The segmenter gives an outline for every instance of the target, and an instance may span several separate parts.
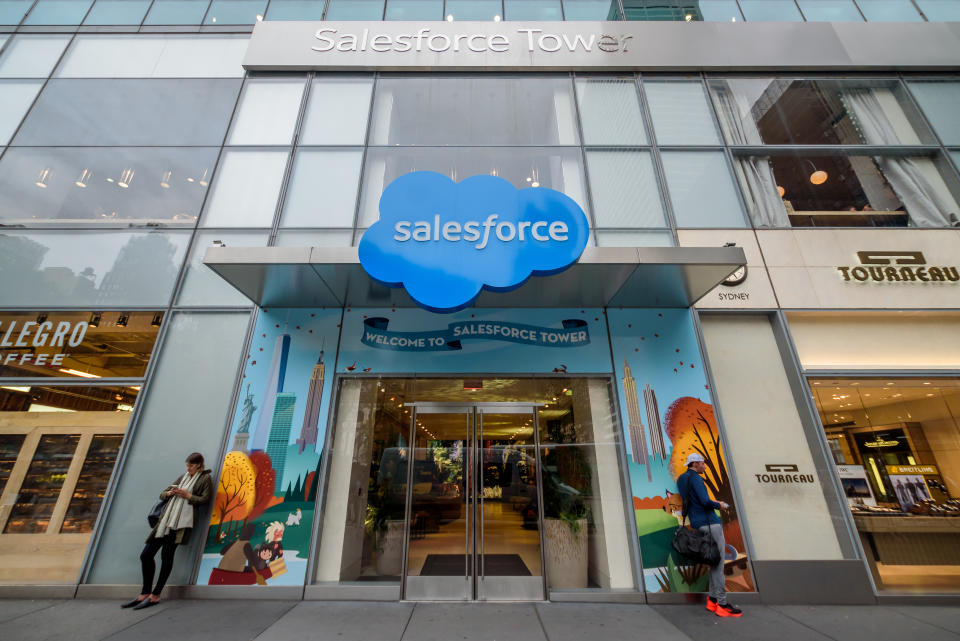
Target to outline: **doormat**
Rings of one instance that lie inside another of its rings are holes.
[[[485,554],[484,563],[486,576],[533,576],[519,554]],[[429,554],[425,560],[420,576],[463,576],[465,568],[464,555],[448,554]]]

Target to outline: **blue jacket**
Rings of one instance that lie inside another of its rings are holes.
[[[721,508],[720,503],[710,500],[705,483],[701,476],[691,469],[689,469],[676,480],[680,496],[684,501],[691,526],[697,528],[711,524],[720,524],[721,520],[715,511]]]

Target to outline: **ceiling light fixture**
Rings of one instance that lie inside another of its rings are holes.
[[[129,314],[125,312],[121,312],[116,323],[117,327],[126,327],[128,323],[129,319]]]
[[[828,176],[827,172],[822,170],[818,170],[812,161],[808,159],[805,159],[805,162],[809,163],[813,170],[809,177],[810,182],[815,185],[820,185],[824,183],[828,180]]]
[[[100,312],[92,312],[90,320],[88,323],[89,327],[97,328],[100,323],[102,315]]]

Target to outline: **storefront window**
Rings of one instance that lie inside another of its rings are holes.
[[[960,561],[957,526],[960,515],[960,379],[849,379],[809,378],[809,383],[866,558],[879,589],[906,592],[960,592]]]
[[[0,583],[56,583],[76,581],[87,545],[105,495],[121,443],[139,392],[139,386],[81,386],[9,385],[0,387],[0,551]],[[30,550],[29,563],[25,563],[24,550]]]

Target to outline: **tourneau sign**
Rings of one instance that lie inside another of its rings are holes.
[[[364,233],[358,248],[361,265],[373,279],[392,287],[403,287],[419,305],[434,312],[453,312],[468,306],[482,290],[507,291],[520,286],[532,275],[547,275],[564,270],[579,258],[587,244],[589,230],[586,215],[575,201],[558,191],[537,187],[518,189],[502,178],[488,175],[473,176],[458,183],[437,172],[419,171],[401,176],[388,185],[380,198],[380,219]]]

